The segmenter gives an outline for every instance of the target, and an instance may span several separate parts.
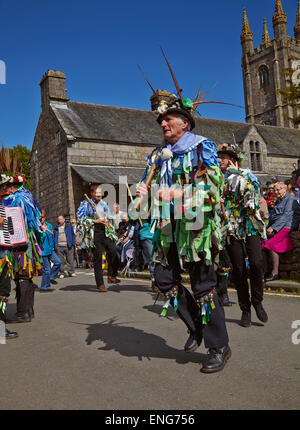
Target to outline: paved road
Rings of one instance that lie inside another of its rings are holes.
[[[300,298],[266,294],[264,302],[269,315],[269,321],[264,327],[253,314],[253,324],[249,329],[238,326],[240,311],[236,303],[230,308],[225,308],[227,324],[233,354],[224,371],[210,375],[201,374],[199,370],[206,353],[203,345],[193,354],[185,354],[182,349],[187,337],[186,329],[170,308],[167,318],[159,318],[162,302],[155,304],[147,281],[125,280],[119,285],[111,286],[109,293],[100,293],[95,290],[93,272],[81,270],[76,278],[60,279],[55,292],[46,294],[36,293],[36,317],[31,323],[10,325],[9,329],[17,329],[20,337],[0,346],[1,378],[0,409],[59,409],[142,410],[157,409],[161,410],[188,409],[300,409],[300,344],[292,344],[292,321],[300,319]],[[15,303],[12,298],[9,305],[9,316],[15,312]],[[235,291],[230,291],[230,297],[233,302],[237,300]],[[38,285],[42,278],[37,278]]]

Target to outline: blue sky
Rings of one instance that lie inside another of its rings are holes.
[[[273,37],[272,19],[276,0],[191,0],[187,1],[179,0],[150,1],[136,0],[55,0],[33,1],[0,0],[0,60],[6,63],[6,85],[0,85],[0,142],[9,147],[20,144],[31,148],[40,112],[40,90],[39,83],[43,74],[49,69],[60,70],[66,74],[67,95],[71,100],[140,109],[150,109],[151,91],[138,70],[137,63],[141,64],[145,74],[154,88],[175,91],[172,80],[160,51],[160,44],[164,49],[185,96],[193,98],[200,84],[204,90],[218,83],[207,98],[224,101],[240,105],[244,104],[241,67],[241,52],[240,39],[243,7],[246,7],[250,27],[254,35],[254,47],[261,43],[263,19],[267,19],[270,36]],[[211,104],[200,110],[203,117],[244,122],[244,110],[235,107]],[[298,0],[282,0],[284,10],[288,15],[288,34],[293,36]]]

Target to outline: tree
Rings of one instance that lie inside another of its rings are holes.
[[[31,186],[30,175],[30,170],[29,163],[31,151],[27,148],[21,145],[18,145],[12,148],[5,148],[2,141],[2,147],[0,153],[0,163],[1,173],[4,173],[8,175],[12,175],[18,172],[23,174],[26,178],[26,186],[29,190]]]
[[[296,108],[296,116],[291,117],[286,115],[286,117],[293,122],[294,126],[298,126],[300,123],[300,79],[295,79],[295,74],[300,74],[299,69],[295,71],[292,67],[283,69],[283,74],[286,78],[287,85],[285,90],[277,90],[284,98],[284,102],[293,108]]]

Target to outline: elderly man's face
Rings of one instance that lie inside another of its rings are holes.
[[[182,137],[187,130],[188,128],[188,121],[181,117],[181,116],[174,114],[166,114],[163,118],[160,125],[161,125],[163,132],[165,138],[169,143],[174,144]]]
[[[101,200],[102,196],[102,192],[101,187],[97,187],[91,194],[92,198],[97,202]]]

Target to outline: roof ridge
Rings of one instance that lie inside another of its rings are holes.
[[[89,105],[99,107],[104,107],[117,109],[124,110],[133,110],[147,112],[153,112],[148,110],[143,109],[133,108],[124,107],[109,105],[100,104],[88,102],[82,102],[71,100],[67,102],[70,103],[74,103],[82,105]]]

